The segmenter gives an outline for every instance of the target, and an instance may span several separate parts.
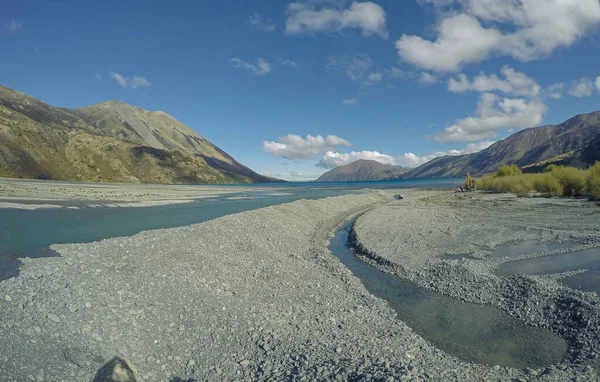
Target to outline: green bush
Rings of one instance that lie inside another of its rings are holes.
[[[587,178],[587,184],[588,190],[594,200],[600,200],[600,162],[596,162],[588,171]]]
[[[512,176],[522,175],[522,172],[517,165],[513,164],[514,165],[502,165],[497,171],[495,175],[499,177]]]
[[[533,180],[531,176],[519,175],[521,176],[515,176],[514,180],[511,184],[511,192],[521,197],[528,197],[530,193],[533,189]]]
[[[563,195],[563,187],[556,177],[549,173],[541,174],[535,177],[533,185],[536,191],[544,194],[548,194],[549,196],[558,197]]]
[[[586,187],[586,171],[577,168],[551,165],[545,169],[545,172],[550,174],[557,179],[563,188],[563,196],[582,195]]]

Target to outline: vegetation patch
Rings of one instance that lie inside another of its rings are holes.
[[[523,174],[517,165],[505,165],[500,167],[495,174],[487,175],[483,176],[478,182],[478,186],[480,189],[492,191],[500,193],[512,193],[524,197],[529,196],[533,192],[537,192],[550,197],[569,196],[578,196],[589,193],[593,199],[600,200],[600,162],[596,162],[588,171],[572,167],[560,166],[552,164],[546,167],[543,173],[539,174]]]

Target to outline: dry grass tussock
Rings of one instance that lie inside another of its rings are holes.
[[[577,196],[589,193],[593,199],[600,200],[600,162],[598,162],[587,171],[577,168],[551,165],[546,168],[542,174],[523,174],[517,165],[505,165],[499,168],[495,174],[483,176],[478,182],[478,189],[488,190],[500,193],[512,193],[524,197],[529,196],[531,192],[538,192],[550,197],[569,196]]]

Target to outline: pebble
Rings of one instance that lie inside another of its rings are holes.
[[[5,301],[9,302],[13,301],[12,300],[11,296],[7,295],[5,295],[4,298]]]
[[[51,321],[58,322],[56,323],[60,322],[60,318],[54,314],[50,313],[49,312],[47,316]]]

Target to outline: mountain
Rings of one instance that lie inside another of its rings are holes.
[[[243,165],[213,144],[169,115],[160,111],[152,112],[117,101],[110,101],[78,109],[57,108],[22,93],[0,86],[0,176],[64,180],[146,183],[191,183],[246,183],[271,182],[275,179],[259,175]]]
[[[600,111],[591,113],[578,115],[558,125],[550,125],[541,127],[525,129],[510,136],[477,153],[458,156],[449,156],[436,158],[429,162],[408,172],[404,178],[452,177],[457,176],[463,176],[467,173],[478,175],[493,172],[503,164],[515,164],[524,167],[550,160],[568,154],[573,156],[573,165],[580,159],[579,166],[587,166],[594,163],[594,158],[598,158],[597,149],[600,145]]]
[[[371,160],[359,160],[347,165],[338,167],[324,174],[315,181],[320,182],[331,182],[354,181],[372,181],[398,179],[408,171],[400,166],[388,165]]]

